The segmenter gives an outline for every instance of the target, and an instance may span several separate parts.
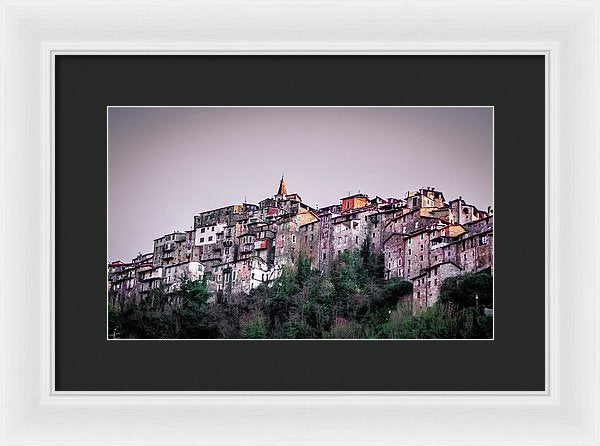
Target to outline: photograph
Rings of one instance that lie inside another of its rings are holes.
[[[436,445],[600,445],[600,251],[594,223],[600,211],[588,202],[599,194],[600,142],[600,0],[482,2],[396,1],[153,1],[1,0],[0,112],[1,298],[0,444],[165,445],[293,446]]]
[[[106,336],[108,340],[444,340],[494,340],[494,106],[382,106],[330,107],[304,106],[201,106],[195,107],[108,106],[107,111],[107,273]]]

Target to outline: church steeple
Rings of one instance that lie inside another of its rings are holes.
[[[283,196],[287,195],[286,185],[285,184],[283,174],[280,181],[279,188],[277,194],[279,196]]]

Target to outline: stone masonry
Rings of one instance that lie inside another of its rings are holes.
[[[276,195],[263,200],[257,205],[245,203],[207,211],[194,216],[193,229],[183,232],[174,232],[155,239],[153,252],[140,254],[129,262],[115,261],[108,264],[108,282],[109,298],[112,304],[122,306],[129,300],[136,301],[152,290],[161,288],[168,292],[176,291],[184,277],[195,281],[206,277],[211,292],[246,293],[261,285],[272,286],[285,265],[293,265],[301,253],[310,259],[313,268],[327,271],[332,261],[343,251],[357,248],[366,242],[371,244],[371,248],[384,256],[386,279],[399,278],[413,282],[413,308],[417,309],[433,305],[437,300],[441,284],[445,278],[466,272],[489,270],[493,274],[493,210],[482,211],[460,198],[446,202],[443,193],[430,187],[407,192],[404,198],[371,198],[361,193],[342,197],[340,203],[318,209],[305,204],[298,194],[289,194],[282,176]]]

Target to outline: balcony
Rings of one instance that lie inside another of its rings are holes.
[[[169,242],[164,245],[163,249],[166,253],[166,251],[171,251],[175,250],[176,246],[174,242]]]
[[[143,264],[139,266],[137,270],[139,274],[140,273],[153,269],[151,268],[153,268],[151,264]]]
[[[174,258],[174,254],[171,250],[170,252],[165,252],[163,255],[163,260],[166,260]]]
[[[240,249],[240,252],[241,254],[250,253],[253,251],[254,247],[254,243],[247,243],[243,245],[242,245]]]
[[[162,277],[162,272],[158,270],[155,270],[152,274],[148,273],[140,275],[140,282],[149,282],[155,280],[160,280]]]
[[[267,249],[267,240],[265,239],[261,240],[259,240],[254,243],[254,249],[258,250]]]

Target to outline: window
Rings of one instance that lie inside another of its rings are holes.
[[[480,244],[482,245],[486,245],[487,243],[487,237],[488,236],[484,235],[480,237]]]
[[[296,235],[292,235],[292,243],[296,243]]]
[[[422,255],[420,255],[420,260],[423,261],[424,260],[424,256]]]
[[[204,233],[205,232],[205,228],[201,228],[201,233]]]
[[[213,240],[213,236],[209,236],[208,239],[208,241],[212,241]]]
[[[412,245],[412,240],[410,237],[408,240],[408,245]]]
[[[200,239],[200,243],[203,243],[204,241],[204,237],[201,237]]]
[[[357,245],[359,241],[359,237],[357,235],[356,237],[355,240],[356,238],[355,242]]]
[[[415,224],[415,228],[418,228],[419,227],[419,223],[418,220]]]
[[[420,239],[423,240],[424,238],[424,234],[422,234],[424,233],[420,234]]]
[[[424,250],[424,246],[422,243],[420,246],[420,251],[423,251]]]
[[[408,255],[411,255],[412,253],[412,251],[409,247],[408,251]]]
[[[372,233],[372,239],[375,239],[375,233]]]
[[[323,253],[323,260],[326,260],[326,253]]]

